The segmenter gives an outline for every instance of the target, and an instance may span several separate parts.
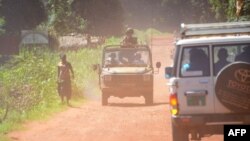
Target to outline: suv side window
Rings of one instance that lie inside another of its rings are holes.
[[[239,45],[218,45],[213,47],[213,66],[214,76],[216,76],[219,72],[221,70],[226,66],[231,63],[238,61],[249,62],[250,64],[250,45],[248,44],[241,44]]]
[[[180,72],[180,76],[183,77],[196,77],[209,76],[210,74],[209,56],[209,53],[208,46],[199,46],[197,47],[185,47],[182,51],[181,61]]]
[[[233,47],[217,46],[213,48],[213,62],[214,76],[216,76],[222,68],[223,68],[229,64],[234,61],[235,55],[237,50],[236,49],[238,48]]]

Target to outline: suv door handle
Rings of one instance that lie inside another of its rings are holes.
[[[199,83],[204,84],[206,84],[210,81],[206,80],[200,80]]]
[[[183,94],[186,96],[206,96],[208,94],[207,90],[195,90],[193,91],[187,91]]]

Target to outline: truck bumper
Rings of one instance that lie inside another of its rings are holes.
[[[203,115],[186,115],[176,116],[172,116],[172,123],[178,126],[196,126],[213,125],[219,125],[236,124],[250,124],[250,114],[241,114],[237,113],[239,114],[223,114],[209,115],[211,114]]]
[[[110,87],[108,88],[102,88],[102,91],[109,94],[109,95],[121,97],[128,97],[126,96],[132,97],[136,97],[143,96],[148,94],[152,94],[153,92],[153,88],[147,87],[132,87],[134,88],[128,87],[120,87],[116,88]]]
[[[235,124],[250,124],[250,114],[222,114],[218,115],[194,115],[172,116],[172,121],[173,125],[178,127],[179,128],[183,128],[187,130],[191,133],[198,132],[201,136],[208,134],[223,134],[224,125]]]

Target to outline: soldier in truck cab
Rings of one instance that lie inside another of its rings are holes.
[[[119,64],[117,60],[116,59],[116,53],[112,52],[109,56],[107,62],[108,60],[108,64],[111,65],[118,65]]]
[[[142,59],[142,57],[140,53],[136,53],[134,58],[134,62],[132,63],[140,65],[145,64],[145,63]]]

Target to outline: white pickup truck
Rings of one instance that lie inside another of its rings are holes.
[[[232,23],[195,24],[189,25],[181,24],[181,38],[175,42],[176,47],[173,66],[165,68],[165,76],[169,79],[170,95],[170,109],[172,117],[172,125],[173,141],[187,141],[191,139],[198,140],[207,135],[218,134],[223,134],[223,125],[234,124],[250,124],[250,22],[236,22]]]

